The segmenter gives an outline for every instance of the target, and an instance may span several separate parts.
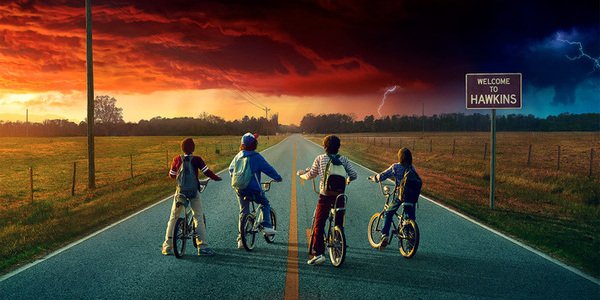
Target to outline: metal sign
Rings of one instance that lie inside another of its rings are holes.
[[[466,89],[466,109],[522,109],[522,73],[472,73],[466,75],[465,79]]]

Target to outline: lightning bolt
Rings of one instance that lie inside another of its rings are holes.
[[[398,87],[399,86],[395,85],[394,86],[386,90],[386,91],[384,94],[380,104],[377,110],[377,111],[380,118],[382,116],[381,111],[382,108],[385,103],[386,98],[388,95],[389,94],[394,92]]]
[[[577,60],[584,58],[592,61],[593,62],[593,66],[592,73],[596,71],[596,70],[600,70],[600,57],[596,58],[593,57],[586,53],[585,52],[583,46],[581,42],[571,41],[561,38],[560,34],[557,34],[556,40],[571,45],[575,45],[578,47],[579,55],[572,57],[568,55],[566,55],[567,58],[572,61]]]

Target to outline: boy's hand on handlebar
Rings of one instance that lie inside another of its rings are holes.
[[[298,170],[296,174],[298,176],[300,176],[306,174],[309,170],[308,168],[304,170]]]

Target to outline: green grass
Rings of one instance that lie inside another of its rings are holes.
[[[589,177],[590,148],[595,148],[596,157],[600,151],[600,133],[498,133],[496,185],[496,210],[489,209],[489,152],[483,160],[484,143],[489,142],[489,133],[452,133],[384,133],[367,136],[363,134],[342,135],[342,153],[371,169],[381,171],[397,160],[396,154],[400,146],[411,148],[414,163],[424,181],[423,193],[490,226],[569,264],[575,266],[596,277],[600,277],[600,182],[598,177],[600,173],[600,157],[593,158],[593,174]],[[557,170],[557,145],[561,145],[561,170]],[[530,167],[526,165],[529,143],[533,150]],[[321,136],[313,136],[313,141],[320,142]],[[453,156],[452,151],[454,140],[455,146]]]
[[[183,137],[101,137],[96,139],[96,151],[97,189],[91,192],[86,189],[87,179],[86,138],[0,138],[0,164],[9,168],[0,171],[0,268],[0,273],[4,273],[66,244],[127,216],[164,198],[173,192],[175,183],[168,177],[167,154],[169,150],[169,163],[173,156],[179,154],[179,143]],[[197,145],[195,154],[201,155],[213,171],[217,172],[225,168],[238,150],[239,137],[206,137],[195,140]],[[283,140],[282,136],[261,137],[259,151]],[[71,196],[71,184],[73,161],[78,161],[76,196]],[[29,166],[34,168],[34,202],[29,199]],[[134,178],[130,173],[130,154],[133,154]]]

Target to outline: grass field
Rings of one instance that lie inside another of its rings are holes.
[[[580,133],[576,132],[554,133],[497,133],[496,210],[489,209],[489,133],[454,132],[450,133],[420,133],[386,133],[371,135],[360,134],[342,135],[342,153],[372,169],[381,171],[397,160],[398,147],[407,147],[412,150],[415,165],[424,181],[424,193],[491,226],[595,276],[600,276],[600,153],[600,133]],[[592,161],[592,176],[589,176],[590,166],[590,152],[593,147],[595,156]],[[321,136],[313,136],[312,140],[320,144]],[[528,166],[529,144],[533,149]],[[558,145],[560,145],[560,167],[558,163]],[[484,161],[485,143],[488,143]]]
[[[87,191],[87,139],[83,137],[71,138],[0,138],[0,192],[0,273],[5,272],[44,253],[50,251],[164,198],[174,191],[174,183],[167,176],[172,158],[180,153],[179,143],[184,137],[96,137],[96,191]],[[225,137],[208,137],[194,138],[197,144],[195,154],[202,156],[212,170],[216,172],[225,168],[239,149],[239,136]],[[260,140],[258,151],[264,149],[282,140],[284,136],[263,136]],[[75,196],[71,196],[73,169],[74,161],[77,165]],[[29,167],[33,168],[33,202],[30,198]],[[133,179],[130,175],[133,164]]]

